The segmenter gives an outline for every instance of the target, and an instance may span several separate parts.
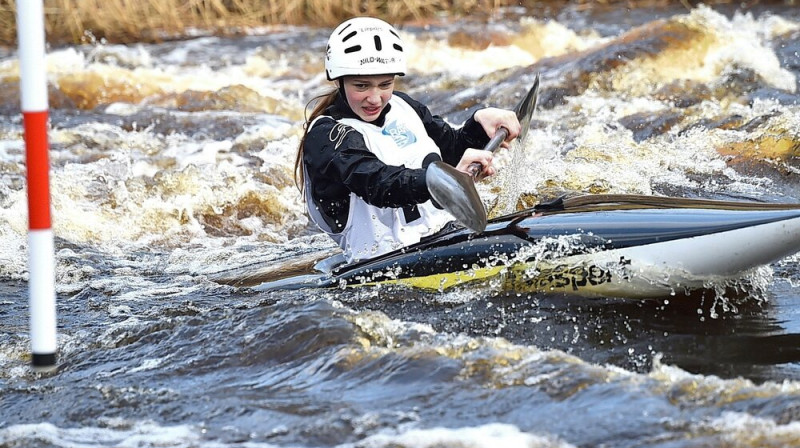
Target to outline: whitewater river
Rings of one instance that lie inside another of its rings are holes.
[[[27,210],[16,49],[0,51],[0,447],[616,447],[779,447],[800,445],[800,256],[793,256],[693,296],[638,300],[502,293],[489,287],[434,294],[384,288],[343,291],[260,292],[221,281],[335,247],[309,223],[291,175],[306,102],[329,87],[321,69],[328,29],[275,26],[236,38],[199,37],[179,42],[127,46],[98,43],[49,49],[53,226],[56,240],[59,364],[53,373],[31,371],[27,306]],[[539,71],[542,78],[540,102],[525,146],[497,153],[498,175],[478,187],[493,216],[566,193],[626,193],[800,203],[800,10],[790,7],[741,13],[704,7],[694,10],[613,12],[591,15],[576,8],[534,18],[513,10],[486,23],[442,19],[444,23],[399,27],[411,55],[409,73],[398,86],[458,125],[478,104],[512,107]]]

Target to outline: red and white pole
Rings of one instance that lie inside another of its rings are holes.
[[[34,369],[50,369],[56,366],[56,313],[54,245],[50,208],[48,141],[47,133],[48,121],[48,94],[45,59],[45,41],[43,0],[17,0],[17,30],[19,47],[21,104],[23,116],[26,152],[29,222],[29,295],[32,360]]]

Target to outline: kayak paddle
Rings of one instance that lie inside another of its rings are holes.
[[[483,168],[479,162],[474,162],[467,167],[469,174],[458,171],[452,166],[442,161],[435,161],[428,166],[426,173],[426,180],[429,191],[434,201],[455,217],[458,222],[475,231],[483,231],[486,227],[488,221],[486,209],[478,193],[474,183],[476,178]],[[532,114],[536,106],[539,84],[539,75],[536,74],[532,88],[514,109],[521,126],[521,130],[517,140],[522,144],[527,134],[530,124]],[[508,135],[508,129],[501,127],[483,149],[491,151],[495,151]]]

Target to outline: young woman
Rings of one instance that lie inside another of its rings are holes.
[[[494,174],[491,152],[480,150],[501,126],[510,131],[504,146],[519,134],[521,125],[512,111],[493,108],[480,109],[459,128],[453,128],[440,117],[432,115],[427,107],[401,92],[394,90],[395,77],[406,75],[405,49],[396,29],[382,20],[363,17],[345,21],[334,30],[328,42],[325,64],[328,79],[336,83],[336,89],[314,100],[318,102],[304,125],[305,132],[300,144],[295,166],[295,174],[306,201],[310,217],[320,228],[334,238],[342,248],[347,261],[366,259],[419,241],[422,237],[434,233],[455,218],[433,204],[426,185],[425,170],[432,161],[443,160],[464,173],[471,162],[480,162],[483,167],[480,178]]]

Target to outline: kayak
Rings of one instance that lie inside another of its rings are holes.
[[[432,291],[481,286],[510,292],[563,293],[589,297],[654,298],[682,293],[744,276],[754,269],[800,252],[800,205],[658,197],[634,195],[588,195],[557,200],[490,221],[482,232],[459,227],[444,230],[414,245],[367,260],[344,265],[342,256],[325,257],[307,273],[261,283],[253,288],[261,291],[309,288],[350,288],[376,286],[394,286]]]

